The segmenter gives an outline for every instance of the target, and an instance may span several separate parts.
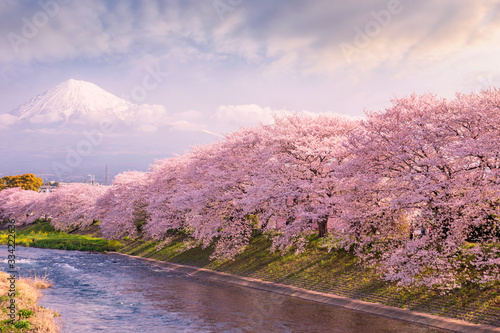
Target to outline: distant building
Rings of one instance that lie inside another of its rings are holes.
[[[42,193],[51,193],[53,191],[57,188],[57,186],[43,185],[39,188],[39,192]]]

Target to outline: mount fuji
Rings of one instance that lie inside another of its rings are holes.
[[[61,124],[84,123],[94,123],[105,117],[114,120],[126,121],[133,117],[134,110],[137,106],[118,97],[110,93],[90,82],[78,80],[70,79],[39,95],[15,109],[11,114],[17,118],[17,122],[28,122],[34,124],[39,124],[56,123]]]
[[[46,179],[62,181],[82,181],[91,173],[102,179],[105,166],[109,166],[110,175],[127,170],[146,170],[154,159],[181,153],[191,146],[212,140],[212,134],[182,130],[182,118],[173,114],[168,114],[163,105],[134,104],[118,97],[89,82],[70,79],[38,95],[11,112],[0,114],[0,175],[31,173],[43,174]]]

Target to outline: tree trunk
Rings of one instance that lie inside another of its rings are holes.
[[[326,220],[318,221],[318,236],[321,238],[326,236],[327,232],[327,220],[325,219]]]

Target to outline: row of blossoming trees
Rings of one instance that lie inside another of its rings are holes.
[[[162,240],[173,230],[188,230],[193,238],[205,245],[215,244],[214,257],[230,258],[244,249],[257,225],[263,231],[274,230],[273,247],[284,250],[293,247],[303,249],[306,235],[316,228],[321,237],[329,231],[326,244],[353,252],[367,263],[376,265],[387,279],[406,285],[449,286],[466,281],[483,284],[498,280],[500,276],[499,240],[500,236],[500,91],[493,89],[478,94],[459,95],[453,100],[443,100],[432,95],[412,96],[395,100],[386,111],[368,113],[366,119],[359,121],[338,117],[295,115],[276,118],[274,124],[241,129],[212,144],[193,148],[189,153],[155,162],[147,173],[132,171],[117,175],[109,188],[79,184],[65,185],[49,195],[17,189],[0,191],[0,214],[24,224],[49,215],[55,227],[64,230],[101,220],[101,230],[106,237],[113,238],[136,235]]]

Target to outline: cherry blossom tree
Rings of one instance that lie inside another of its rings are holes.
[[[46,197],[45,194],[30,190],[24,190],[20,188],[9,188],[0,191],[0,218],[5,219],[15,219],[17,224],[20,225],[31,223],[42,216],[43,212],[40,208],[44,206],[43,203]]]
[[[192,237],[206,246],[215,241],[215,257],[223,258],[232,256],[240,251],[248,242],[253,226],[250,220],[241,213],[241,208],[237,206],[237,200],[244,195],[249,171],[248,158],[252,156],[251,151],[247,150],[252,144],[242,145],[243,141],[251,139],[255,129],[242,130],[237,133],[230,133],[224,139],[209,145],[194,147],[190,153],[165,160],[157,161],[150,171],[150,184],[147,197],[148,208],[151,218],[151,223],[145,228],[149,235],[158,239],[165,237],[168,231],[174,229],[182,229],[190,231]]]
[[[90,225],[99,218],[96,212],[95,205],[97,199],[104,194],[107,189],[103,186],[93,186],[89,184],[77,183],[73,183],[64,186],[60,186],[51,193],[47,195],[45,202],[47,209],[44,213],[51,216],[51,224],[57,229],[65,231],[69,230],[73,228],[85,227]]]
[[[145,227],[146,234],[153,238],[161,240],[167,236],[168,231],[177,230],[181,230],[187,227],[186,220],[186,215],[190,212],[191,207],[183,198],[190,189],[190,185],[191,180],[186,176],[186,171],[191,162],[191,154],[184,155],[155,161],[147,174],[148,186],[146,190],[145,198],[150,221]]]
[[[241,129],[239,131],[227,134],[221,141],[194,149],[192,153],[192,162],[187,170],[186,177],[190,181],[184,185],[184,195],[178,198],[190,206],[187,222],[189,227],[193,229],[193,236],[207,245],[216,239],[214,257],[223,258],[229,258],[242,251],[249,241],[256,224],[247,211],[241,205],[242,200],[247,194],[248,188],[252,185],[250,181],[251,174],[259,169],[262,161],[258,155],[261,148],[261,127]]]
[[[95,207],[95,214],[101,221],[100,227],[104,236],[111,238],[118,238],[126,236],[136,236],[142,234],[143,226],[148,222],[149,217],[146,211],[146,205],[145,195],[148,184],[146,173],[137,171],[128,171],[115,176],[111,186],[97,199]]]
[[[280,238],[276,239],[274,245],[283,248],[293,245],[300,245],[301,236],[317,227],[320,238],[326,234],[328,220],[340,215],[335,200],[337,188],[336,170],[348,154],[344,144],[348,136],[358,125],[357,121],[342,117],[298,115],[296,114],[276,119],[273,125],[262,126],[261,145],[263,151],[259,152],[262,162],[253,173],[251,178],[253,184],[244,199],[248,212],[256,213],[267,229],[272,229],[280,221],[285,221]],[[298,236],[299,243],[296,242]]]
[[[152,168],[152,179],[148,197],[148,207],[153,221],[147,229],[152,236],[163,235],[167,229],[186,227],[191,228],[193,237],[207,245],[217,239],[214,257],[232,257],[247,245],[253,230],[259,227],[263,230],[272,229],[275,219],[285,219],[287,223],[277,244],[284,248],[304,232],[312,230],[314,225],[320,225],[320,236],[326,233],[326,222],[333,213],[335,186],[334,171],[346,154],[342,144],[348,134],[357,126],[356,122],[340,117],[317,117],[292,115],[284,118],[276,118],[276,124],[242,129],[228,134],[221,140],[212,144],[193,148],[189,156],[161,161]]]
[[[394,100],[392,107],[382,112],[369,113],[361,128],[350,136],[348,147],[353,156],[343,165],[342,194],[340,198],[345,208],[343,217],[349,225],[351,243],[359,245],[357,253],[381,263],[381,268],[389,280],[396,280],[403,284],[452,285],[457,281],[457,277],[472,276],[479,266],[491,279],[498,278],[498,252],[484,245],[498,240],[498,220],[500,205],[499,171],[500,131],[500,94],[498,90],[490,90],[480,94],[460,95],[450,101],[430,95],[408,97]],[[484,229],[476,246],[470,247],[465,244],[473,230]],[[470,255],[477,258],[467,265],[460,259]],[[421,231],[418,238],[412,237],[414,229]]]

